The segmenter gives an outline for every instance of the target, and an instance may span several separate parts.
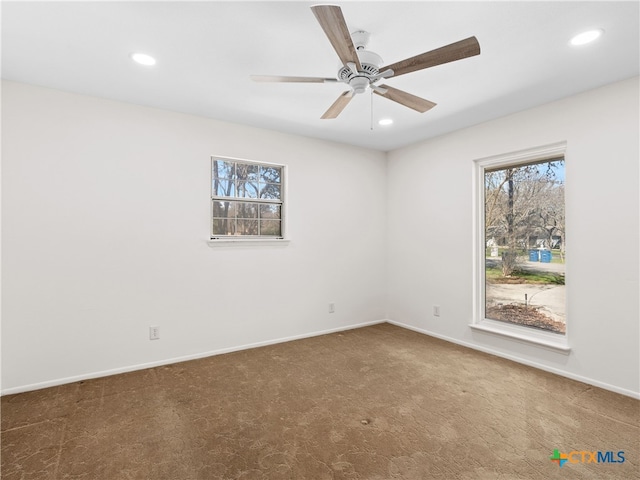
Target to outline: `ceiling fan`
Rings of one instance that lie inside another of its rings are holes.
[[[335,78],[280,76],[251,75],[252,80],[259,82],[286,82],[319,83],[341,82],[349,85],[350,89],[342,93],[323,115],[321,119],[332,119],[337,117],[356,94],[364,93],[369,88],[375,93],[424,114],[437,104],[430,101],[384,84],[376,84],[381,80],[466,58],[480,54],[480,47],[476,37],[471,37],[413,57],[389,65],[383,66],[381,56],[366,49],[370,33],[362,31],[349,32],[340,7],[335,5],[317,5],[310,7],[337,54],[343,66],[338,72]]]

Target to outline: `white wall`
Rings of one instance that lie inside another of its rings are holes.
[[[380,152],[262,130],[207,119],[3,81],[2,106],[2,392],[7,393],[229,349],[382,320],[385,314],[386,155]],[[292,242],[286,247],[209,247],[206,242],[209,232],[210,158],[212,154],[287,164],[289,169],[289,230]],[[148,326],[160,325],[161,340],[149,341]],[[336,303],[336,313],[328,314],[328,302]]]
[[[3,81],[2,100],[2,388],[3,394],[200,355],[381,320],[387,316],[398,324],[628,394],[640,396],[638,245],[639,102],[636,78],[385,154],[348,146]],[[568,301],[571,354],[567,356],[472,330],[472,160],[560,141],[567,141]],[[289,164],[290,245],[283,247],[210,248],[207,244],[209,208],[209,156],[213,154]],[[161,340],[148,341],[148,326],[160,325]],[[430,314],[434,303],[442,307],[439,319]],[[336,314],[327,313],[327,302],[336,302]]]
[[[634,396],[640,396],[639,245],[639,145],[640,139],[638,77],[434,139],[390,153],[388,163],[389,232],[388,237],[388,310],[390,319],[408,327]],[[567,303],[570,356],[469,329],[472,318],[473,217],[472,176],[474,159],[516,151],[566,140],[567,285]],[[441,305],[441,317],[432,317],[432,305]]]

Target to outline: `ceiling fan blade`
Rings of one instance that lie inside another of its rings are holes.
[[[357,71],[361,71],[362,69],[357,53],[340,7],[335,5],[318,5],[310,7],[324,31],[341,61],[345,66],[350,62],[355,64]]]
[[[478,55],[480,54],[480,47],[476,37],[471,37],[451,44],[401,61],[381,68],[380,72],[391,68],[394,72],[394,76],[397,76],[423,69]]]
[[[290,82],[313,83],[329,83],[339,81],[335,78],[307,77],[285,76],[254,75],[249,76],[253,81],[260,82]]]
[[[347,105],[353,97],[353,91],[349,90],[342,93],[341,95],[322,116],[321,119],[333,119],[337,117]]]
[[[410,108],[419,112],[424,113],[437,105],[432,102],[387,85],[381,85],[380,87],[386,90],[386,93],[381,93],[379,89],[374,89],[374,93],[389,99]]]

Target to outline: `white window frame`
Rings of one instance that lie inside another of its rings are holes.
[[[488,319],[484,316],[486,299],[485,284],[485,258],[486,254],[485,235],[485,201],[484,197],[485,181],[485,171],[556,159],[561,157],[566,159],[566,142],[557,143],[538,147],[474,160],[473,165],[473,240],[474,244],[473,249],[474,266],[473,297],[474,310],[472,322],[470,327],[475,330],[512,339],[516,341],[539,346],[554,351],[566,354],[570,353],[569,338],[570,327],[568,311],[565,303],[566,323],[566,331],[564,335],[560,335],[515,324]]]
[[[241,245],[284,245],[289,243],[289,239],[287,235],[287,214],[288,210],[287,205],[287,165],[281,164],[217,155],[212,155],[210,159],[210,172],[209,176],[210,190],[209,209],[210,207],[209,222],[209,238],[207,242],[210,246]],[[264,199],[258,199],[235,197],[229,197],[235,201],[263,203],[275,203],[281,206],[281,235],[277,236],[254,236],[232,235],[214,235],[213,230],[213,203],[216,198],[222,198],[213,194],[213,161],[218,160],[261,166],[276,167],[281,168],[280,188],[281,196],[280,201],[264,201]]]

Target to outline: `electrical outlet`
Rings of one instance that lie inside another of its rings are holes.
[[[333,303],[329,303],[329,313],[335,313],[335,303],[331,302]]]
[[[156,340],[160,338],[159,330],[159,326],[150,326],[149,329],[149,339],[152,340]]]
[[[437,317],[441,316],[440,315],[440,306],[434,305],[433,308],[433,315]]]

